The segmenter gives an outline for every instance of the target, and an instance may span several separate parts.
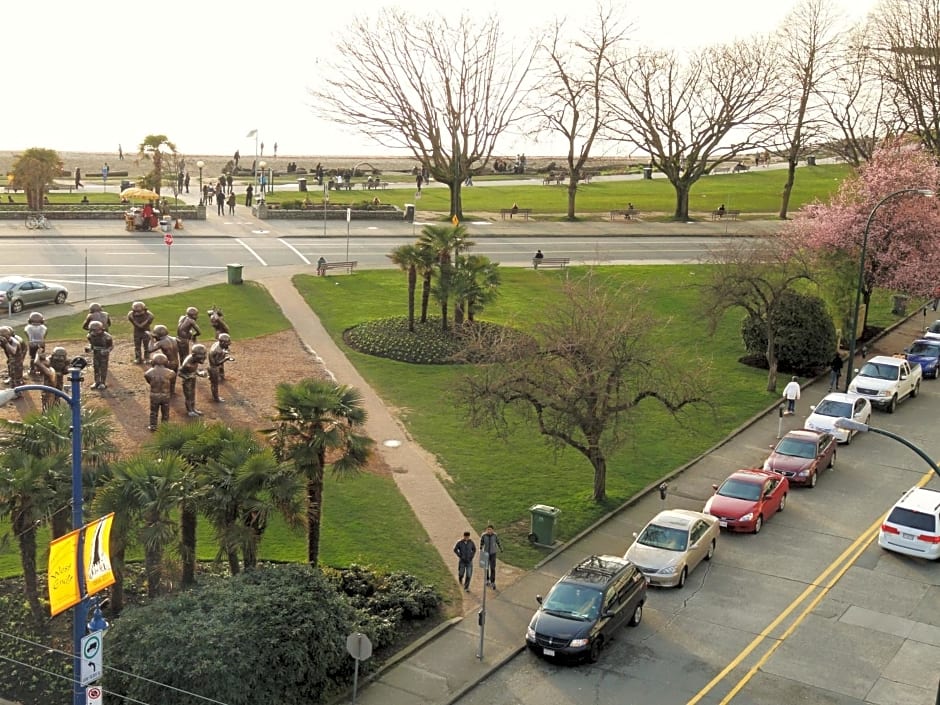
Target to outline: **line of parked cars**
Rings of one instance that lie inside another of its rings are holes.
[[[635,626],[640,623],[649,585],[682,588],[695,567],[713,558],[721,530],[759,533],[768,519],[785,509],[791,484],[814,489],[821,473],[835,466],[838,443],[850,444],[857,429],[842,428],[835,422],[841,418],[867,425],[871,420],[873,404],[893,413],[899,401],[918,396],[922,372],[934,379],[940,374],[940,321],[936,322],[934,336],[916,340],[901,356],[874,356],[863,365],[849,385],[850,393],[831,392],[812,408],[803,429],[789,431],[777,443],[761,467],[735,471],[720,484],[713,485],[714,492],[700,512],[678,508],[661,511],[639,532],[623,556],[587,556],[560,579],[544,599],[537,595],[539,605],[526,630],[526,644],[541,657],[596,661],[613,632],[624,624]],[[940,492],[916,486],[904,494],[890,511],[879,532],[879,545],[884,549],[935,560],[940,559]]]

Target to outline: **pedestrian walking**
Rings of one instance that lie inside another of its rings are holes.
[[[423,174],[419,173],[416,177],[416,183],[417,191],[419,194],[422,190],[422,187],[424,179],[423,178]]]
[[[235,212],[236,200],[236,196],[233,191],[229,196],[227,202],[229,210],[229,215],[234,216]]]
[[[533,257],[533,265],[536,270],[544,258],[542,251],[539,248]]]
[[[787,415],[793,415],[795,412],[795,403],[800,397],[801,389],[796,376],[793,376],[790,381],[783,390],[783,396],[787,402]]]
[[[231,173],[226,176],[226,180],[227,190],[229,194],[234,193],[234,179]]]
[[[502,547],[498,536],[495,532],[492,523],[486,527],[480,541],[481,561],[484,563],[483,554],[486,554],[485,565],[486,572],[485,579],[486,584],[495,590],[496,568],[496,553],[502,551]]]
[[[74,173],[74,180],[75,188],[83,188],[83,185],[81,181],[81,169],[77,166]]]
[[[183,171],[179,171],[177,177],[177,193],[181,193],[183,191],[185,179],[185,175]]]
[[[252,205],[254,189],[252,183],[247,186],[245,197],[245,207],[251,207]]]
[[[225,189],[221,180],[217,185],[215,193],[215,198],[217,206],[217,215],[224,216],[225,212]]]
[[[122,151],[122,146],[119,144],[118,152],[119,160],[123,160],[124,158],[123,149]]]
[[[831,392],[837,390],[844,362],[837,350],[830,364],[830,370],[829,391]]]
[[[473,562],[476,552],[476,548],[475,543],[471,540],[469,531],[464,531],[462,539],[457,541],[453,550],[458,559],[458,582],[461,582],[466,593],[470,591],[470,583],[473,571]]]
[[[188,171],[185,172],[184,181],[185,193],[189,194],[190,179],[190,175]]]

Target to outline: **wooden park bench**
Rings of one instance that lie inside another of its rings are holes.
[[[511,220],[515,214],[519,214],[523,215],[524,219],[528,221],[532,208],[521,208],[515,207],[513,208],[505,208],[500,210],[502,219],[505,220],[508,215]]]
[[[358,262],[356,261],[342,261],[340,262],[329,262],[319,265],[318,266],[318,276],[326,276],[327,270],[336,269],[344,269],[350,275],[357,266]]]
[[[541,258],[533,257],[532,262],[535,269],[547,267],[561,268],[563,269],[567,267],[571,259],[567,257],[543,257]]]
[[[725,220],[723,219],[737,220],[741,212],[740,210],[727,210],[727,209],[723,211],[717,210],[712,211],[711,215],[713,220]]]
[[[614,217],[623,216],[627,220],[636,220],[639,214],[639,209],[632,208],[630,209],[614,210],[610,211],[610,220],[613,221]]]
[[[550,173],[545,176],[542,180],[542,185],[548,185],[552,183],[559,185],[568,178],[565,173],[554,174]]]

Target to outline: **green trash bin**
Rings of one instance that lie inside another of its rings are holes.
[[[242,274],[243,264],[231,263],[227,265],[227,272],[228,284],[239,285],[243,283]]]
[[[545,546],[549,546],[553,545],[557,518],[560,513],[559,509],[548,505],[536,504],[529,508],[531,515],[531,531],[529,535],[529,539],[532,543]]]

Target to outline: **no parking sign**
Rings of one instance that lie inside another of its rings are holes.
[[[86,705],[102,705],[103,701],[103,692],[100,686],[90,686],[86,688]]]
[[[167,246],[171,246],[173,243],[173,236],[171,232],[166,232],[164,237],[164,241]]]

